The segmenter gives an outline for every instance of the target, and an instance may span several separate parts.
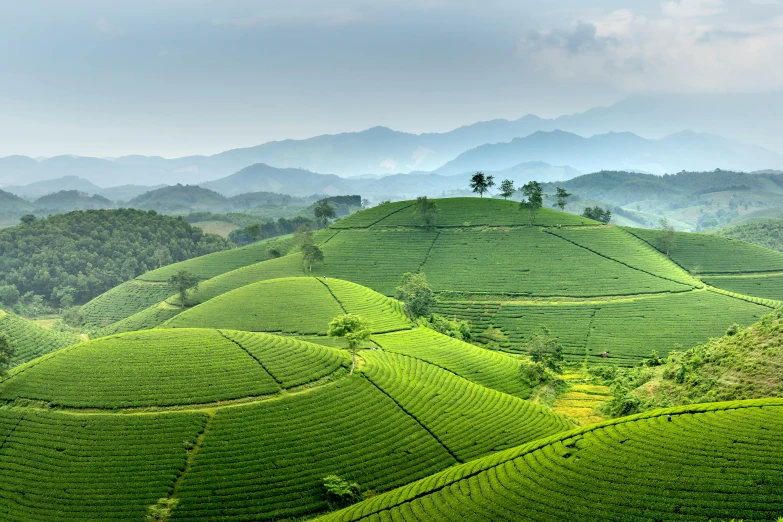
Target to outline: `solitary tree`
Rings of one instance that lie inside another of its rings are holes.
[[[184,308],[186,301],[186,295],[188,290],[198,290],[199,278],[195,275],[185,270],[181,270],[177,273],[169,278],[168,283],[169,288],[177,292],[180,297],[181,307]]]
[[[434,294],[427,281],[425,274],[421,273],[412,273],[408,272],[403,275],[399,285],[396,289],[395,298],[403,302],[404,308],[407,315],[412,318],[422,317],[426,317],[431,314],[430,309],[436,302]]]
[[[9,337],[4,333],[0,331],[0,377],[4,377],[7,373],[7,370],[10,365],[11,359],[15,353],[15,346]]]
[[[314,244],[314,238],[313,233],[311,229],[307,224],[302,224],[296,231],[294,235],[293,241],[300,249],[305,247],[305,246]]]
[[[261,239],[262,233],[261,225],[259,223],[255,223],[247,226],[244,230],[246,234],[251,240],[251,241],[255,242]]]
[[[435,226],[439,210],[435,202],[425,197],[419,197],[414,204],[413,209],[413,214],[422,225],[428,230]]]
[[[541,331],[533,335],[527,343],[527,347],[528,353],[534,362],[543,364],[546,367],[556,372],[560,372],[560,364],[563,360],[562,351],[562,347],[557,338],[552,337],[551,333],[547,328],[542,326]]]
[[[560,208],[561,211],[564,211],[568,198],[572,195],[564,189],[560,187],[557,187],[556,190],[557,191],[556,196],[557,201],[556,202],[556,206]]]
[[[670,257],[670,252],[673,248],[676,237],[674,227],[670,226],[666,218],[662,218],[660,221],[660,227],[663,234],[663,240],[666,251],[666,255]]]
[[[355,368],[355,359],[362,343],[369,339],[371,332],[367,323],[362,317],[354,314],[344,314],[337,317],[330,322],[328,326],[328,336],[333,337],[344,338],[347,342],[347,349],[351,353],[352,359],[350,374],[352,375]]]
[[[505,199],[513,195],[516,190],[514,186],[514,182],[508,179],[504,179],[499,186],[500,190],[500,195]]]
[[[529,212],[529,219],[530,225],[533,225],[537,213],[543,205],[543,190],[541,184],[536,181],[531,181],[527,183],[520,189],[525,198],[520,205],[520,209],[527,209]]]
[[[471,189],[475,193],[479,193],[482,198],[484,193],[488,192],[489,188],[495,185],[493,176],[485,176],[484,172],[479,171],[472,176],[470,184]]]
[[[324,227],[328,224],[330,219],[334,219],[336,216],[334,208],[330,205],[328,201],[322,200],[315,205],[314,210],[314,215],[317,223],[321,223]]]
[[[159,246],[155,251],[155,255],[158,262],[159,268],[167,264],[172,262],[171,254],[169,248],[165,246]]]
[[[302,247],[303,260],[305,265],[309,267],[309,271],[312,271],[312,265],[324,261],[324,255],[323,251],[319,245],[313,244],[309,244]]]

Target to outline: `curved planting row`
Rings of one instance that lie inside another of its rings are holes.
[[[759,299],[759,302],[771,306],[780,307],[783,303],[783,274],[774,274],[741,275],[737,276],[707,276],[703,278],[704,282],[715,288],[725,291],[731,295],[741,295],[743,299],[748,299],[748,296]]]
[[[79,313],[85,325],[89,327],[105,327],[138,313],[158,303],[171,296],[172,292],[167,283],[130,280],[119,285],[98,296],[80,308]]]
[[[199,413],[171,413],[151,415],[84,415],[4,409],[0,413],[0,519],[18,521],[90,520],[112,521],[143,520],[149,506],[170,495],[176,479],[185,465],[188,449],[196,440],[206,421],[206,415]]]
[[[325,517],[327,521],[354,521],[547,520],[722,520],[735,519],[772,521],[783,512],[783,478],[780,455],[783,450],[783,400],[760,400],[661,410],[575,430],[459,466]]]
[[[459,376],[480,385],[522,398],[528,397],[531,390],[520,378],[519,370],[520,364],[518,359],[502,353],[484,349],[447,336],[426,328],[416,328],[416,329],[372,336],[373,340],[386,351],[397,353],[425,361],[454,373]]]
[[[137,332],[99,339],[56,352],[20,368],[0,384],[0,399],[7,401],[22,399],[47,402],[53,405],[80,408],[117,408],[200,404],[274,394],[288,388],[319,379],[334,372],[346,363],[346,355],[334,350],[294,340],[279,339],[274,336],[233,332],[221,333],[215,330],[196,329],[192,330],[158,330]]]
[[[298,516],[327,509],[322,490],[323,477],[334,474],[359,483],[364,490],[385,490],[413,481],[452,465],[456,462],[443,447],[416,422],[362,377],[354,376],[303,394],[251,405],[220,409],[216,414],[190,470],[185,477],[178,494],[179,502],[170,520],[217,521],[267,520]]]
[[[0,310],[0,331],[6,334],[15,345],[16,352],[11,361],[11,366],[17,366],[45,354],[79,342],[79,338],[72,334],[57,332],[43,328],[31,321],[15,315]]]
[[[462,462],[471,459],[568,429],[570,425],[565,419],[538,405],[473,383],[456,375],[425,362],[397,354],[374,351],[364,351],[361,356],[368,362],[363,371],[369,379],[423,425]]]
[[[177,305],[172,305],[163,301],[144,310],[119,321],[106,327],[99,329],[99,336],[105,336],[142,330],[154,329],[185,310]]]
[[[321,280],[331,291],[341,305],[347,312],[360,315],[370,323],[374,332],[389,332],[411,327],[411,323],[406,316],[402,304],[379,293],[357,284],[347,281],[330,278]]]

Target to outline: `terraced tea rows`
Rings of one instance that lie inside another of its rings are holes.
[[[0,310],[0,331],[6,334],[15,345],[16,353],[11,362],[12,367],[17,366],[47,353],[78,343],[79,339],[75,335],[48,330],[39,326],[33,322],[13,314]]]
[[[674,241],[669,253],[673,261],[693,274],[715,274],[783,271],[783,254],[755,245],[723,237],[705,234],[677,232],[674,236]],[[647,242],[662,252],[667,252],[663,231],[628,228],[627,231]]]
[[[339,220],[331,225],[329,228],[338,229],[367,228],[386,218],[392,214],[399,212],[412,211],[412,201],[400,201],[379,205],[353,214]]]
[[[287,340],[267,335],[245,333],[198,329],[194,330],[157,330],[132,333],[90,341],[49,355],[20,368],[0,384],[0,399],[11,402],[19,399],[41,401],[52,405],[79,408],[118,408],[198,404],[267,395],[329,375],[348,363],[344,353],[291,339]]]
[[[464,461],[568,429],[569,423],[549,410],[526,401],[472,383],[447,371],[420,360],[396,354],[373,351],[364,351],[361,356],[368,362],[364,372],[370,380],[423,425],[459,460]]]
[[[184,311],[180,306],[170,304],[164,301],[135,314],[103,328],[99,329],[98,336],[105,336],[128,332],[151,329],[155,328]]]
[[[387,351],[419,359],[449,371],[468,380],[489,388],[522,398],[528,398],[530,390],[519,377],[519,360],[505,354],[486,350],[425,328],[416,329],[372,336],[373,341]]]
[[[331,279],[324,281],[308,277],[269,280],[249,285],[216,297],[207,302],[187,310],[164,324],[168,328],[205,327],[252,331],[260,331],[326,335],[329,321],[344,313],[361,313],[368,320],[373,331],[380,332],[410,328],[410,323],[401,313],[400,306],[388,298],[353,283]]]
[[[144,310],[160,302],[172,295],[172,291],[166,283],[159,283],[136,280],[132,280],[121,284],[102,294],[81,307],[80,314],[85,325],[92,327],[104,327],[131,316]]]
[[[704,282],[712,286],[735,293],[775,300],[779,301],[783,301],[783,274],[777,273],[771,274],[746,275],[734,276],[707,276],[703,278]]]
[[[654,349],[663,355],[674,349],[693,346],[705,342],[711,337],[722,335],[732,323],[751,324],[770,311],[769,307],[707,291],[694,291],[685,293],[618,300],[566,303],[531,302],[479,303],[447,302],[438,304],[437,311],[449,317],[471,320],[480,341],[497,348],[514,352],[524,350],[524,345],[531,335],[539,331],[541,326],[547,327],[563,346],[565,358],[576,361],[583,361],[587,353],[593,362],[634,364],[648,355]],[[602,352],[608,352],[608,359],[601,358]]]
[[[575,430],[453,468],[402,488],[373,498],[322,519],[331,522],[366,521],[539,520],[684,520],[736,519],[773,521],[783,509],[783,476],[780,472],[780,455],[783,450],[783,401],[772,399],[662,410]]]
[[[143,520],[148,506],[169,495],[177,477],[185,466],[188,445],[194,443],[206,423],[206,415],[199,413],[169,413],[153,415],[76,415],[53,412],[0,409],[0,519],[18,521],[93,520],[109,521]]]

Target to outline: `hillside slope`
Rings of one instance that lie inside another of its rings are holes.
[[[11,367],[17,366],[40,356],[79,342],[79,338],[74,335],[45,329],[33,322],[11,313],[0,310],[0,331],[6,334],[14,344],[16,351],[15,355],[11,360]]]

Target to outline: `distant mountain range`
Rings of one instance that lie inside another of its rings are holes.
[[[610,106],[595,108],[582,113],[546,119],[531,115],[512,121],[502,119],[476,123],[442,133],[411,134],[377,126],[366,131],[317,136],[309,139],[274,141],[252,147],[229,150],[212,156],[192,156],[173,159],[136,155],[109,159],[63,156],[40,160],[19,156],[0,158],[0,187],[73,176],[81,177],[101,187],[124,185],[150,185],[209,182],[231,175],[249,166],[261,163],[283,169],[292,168],[339,175],[344,177],[434,171],[453,174],[460,168],[457,157],[486,145],[509,143],[519,145],[518,139],[531,137],[540,132],[553,134],[545,145],[550,148],[537,152],[532,149],[509,162],[470,167],[488,170],[503,168],[530,161],[541,161],[556,165],[570,165],[580,171],[625,168],[655,172],[677,172],[684,169],[733,169],[750,170],[783,168],[783,144],[779,139],[779,122],[783,120],[783,95],[779,93],[745,95],[672,95],[636,96]],[[577,153],[568,153],[569,132],[591,141]],[[646,137],[652,144],[642,145],[639,137],[630,132]],[[564,140],[559,149],[552,142],[555,138]],[[681,134],[682,129],[691,129],[696,132]],[[607,148],[619,147],[608,156]],[[507,153],[502,146],[492,151]],[[529,142],[545,139],[540,136]]]

